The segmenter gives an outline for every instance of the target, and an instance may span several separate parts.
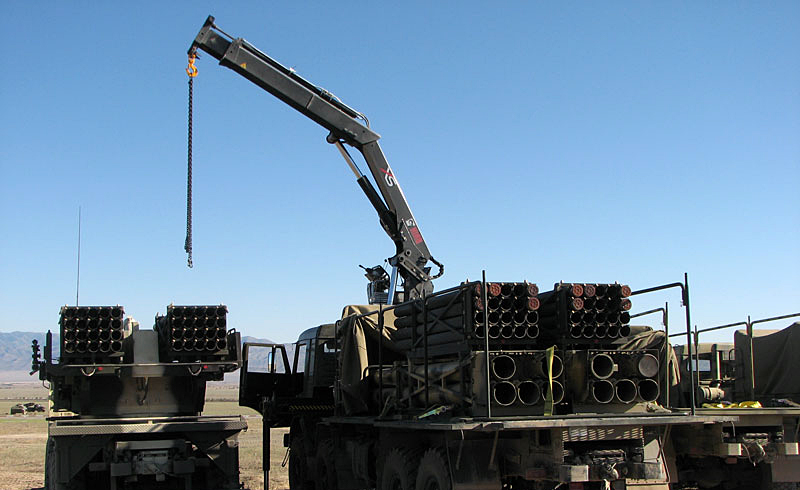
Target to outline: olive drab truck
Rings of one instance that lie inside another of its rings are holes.
[[[245,40],[228,35],[209,16],[189,48],[190,67],[201,50],[323,127],[328,140],[342,155],[396,247],[387,271],[381,266],[365,268],[369,305],[348,305],[334,322],[306,330],[294,344],[244,344],[239,404],[257,409],[264,419],[264,483],[269,488],[269,428],[289,427],[283,442],[288,451],[289,479],[291,490],[376,488],[380,490],[553,489],[615,489],[726,488],[758,478],[762,488],[798,481],[758,462],[748,470],[724,435],[742,419],[738,411],[701,411],[693,388],[682,398],[680,394],[679,364],[665,332],[631,324],[633,302],[640,295],[679,288],[686,315],[687,344],[691,344],[688,276],[681,282],[635,290],[620,282],[561,282],[544,290],[520,277],[507,281],[472,280],[434,293],[432,281],[443,274],[443,265],[434,259],[368,119],[328,91],[301,77]],[[796,462],[797,435],[796,418],[780,434],[786,459]],[[715,479],[702,468],[721,464],[741,467],[740,481]],[[693,454],[693,440],[715,434],[712,454]],[[375,184],[358,167],[347,148],[359,151]],[[695,380],[695,365],[688,363],[688,377]]]

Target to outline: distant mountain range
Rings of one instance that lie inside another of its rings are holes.
[[[13,382],[38,381],[37,376],[29,376],[32,358],[31,344],[34,339],[38,341],[43,358],[46,333],[36,332],[16,332],[0,332],[0,382]],[[251,358],[254,364],[266,366],[267,360],[267,353],[265,349],[252,349]],[[57,358],[59,354],[59,336],[54,333],[52,341],[53,345],[53,357]],[[274,343],[271,340],[245,336],[242,342]],[[286,348],[291,363],[294,355],[294,344],[287,344]]]

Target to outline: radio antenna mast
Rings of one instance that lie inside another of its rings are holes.
[[[77,269],[76,292],[76,301],[75,305],[78,306],[79,304],[79,296],[80,274],[80,261],[81,239],[81,208],[79,205],[78,222],[78,231],[77,254]]]

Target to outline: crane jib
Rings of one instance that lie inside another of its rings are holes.
[[[439,263],[433,260],[395,175],[392,171],[378,143],[380,136],[369,128],[367,119],[363,114],[343,103],[331,93],[301,77],[293,70],[282,65],[241,38],[234,38],[226,34],[215,25],[213,17],[209,17],[197,35],[190,48],[190,55],[200,49],[218,60],[221,65],[229,68],[265,90],[329,131],[327,141],[336,144],[342,152],[341,143],[345,143],[359,150],[368,166],[377,188],[364,176],[355,171],[358,183],[377,212],[382,226],[396,245],[396,254],[389,259],[402,277],[409,297],[415,297],[422,294],[420,285],[427,284],[429,289],[431,279],[441,276],[443,268]],[[439,273],[432,278],[426,265],[430,260],[440,268]],[[344,158],[353,168],[352,162],[343,151]]]

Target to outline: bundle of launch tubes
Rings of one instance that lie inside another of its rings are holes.
[[[67,362],[88,361],[104,361],[109,362],[114,359],[121,360],[124,310],[120,305],[115,306],[63,306],[60,311],[61,359]]]
[[[206,306],[182,306],[170,305],[167,309],[167,315],[156,317],[156,329],[165,340],[168,347],[170,357],[209,359],[219,355],[228,353],[227,326],[226,316],[228,311],[226,305]]]
[[[658,379],[661,355],[655,350],[621,351],[619,346],[630,333],[631,288],[621,284],[557,283],[551,291],[541,292],[536,284],[524,282],[469,282],[426,298],[392,307],[396,319],[391,337],[395,348],[407,353],[407,365],[403,363],[374,372],[373,379],[380,384],[381,398],[374,401],[382,405],[390,397],[421,408],[432,403],[454,404],[475,415],[490,413],[495,415],[542,414],[546,398],[555,403],[570,402],[563,406],[618,404],[622,410],[635,403],[657,401],[661,391]]]
[[[396,316],[394,340],[398,342],[401,348],[412,349],[422,346],[423,334],[427,333],[427,346],[439,346],[461,341],[471,341],[477,344],[488,335],[490,346],[507,345],[541,348],[556,344],[578,344],[603,345],[630,334],[630,286],[617,284],[556,284],[553,290],[541,293],[537,285],[529,282],[502,282],[487,283],[486,305],[483,304],[482,283],[465,283],[461,287],[427,299],[398,306],[394,311]]]
[[[630,299],[631,291],[630,286],[617,284],[558,284],[554,290],[540,295],[540,322],[545,329],[552,333],[560,331],[558,337],[567,332],[571,343],[580,343],[574,339],[592,340],[598,339],[601,344],[605,338],[611,340],[622,337],[627,337],[630,333],[630,310],[632,306]]]

